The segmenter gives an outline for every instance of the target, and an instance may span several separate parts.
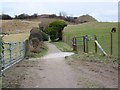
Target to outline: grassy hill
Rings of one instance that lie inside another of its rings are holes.
[[[30,31],[33,27],[39,27],[40,22],[41,23],[44,23],[46,25],[53,21],[58,20],[57,18],[38,18],[36,19],[21,20],[1,20],[0,22],[2,22],[2,29],[3,31],[1,32],[6,33],[12,34],[10,33],[14,34],[13,33],[15,34],[16,33],[26,33]],[[65,22],[69,24],[71,23],[67,22]]]
[[[2,20],[2,29],[3,31],[2,32],[11,34],[9,33],[21,33],[28,32],[34,27],[38,27],[38,23],[39,25],[40,21],[39,22],[35,21],[37,22],[23,20]]]
[[[98,39],[98,41],[107,53],[110,54],[110,34],[111,28],[116,27],[117,29],[117,26],[118,28],[117,23],[110,22],[112,23],[104,22],[89,22],[91,23],[87,23],[76,25],[70,25],[64,29],[63,35],[64,39],[64,41],[70,45],[71,45],[71,41],[74,36],[79,36],[77,37],[82,36],[88,35],[89,39],[89,52],[94,52],[94,43],[93,39],[94,37],[92,36],[96,35]],[[113,54],[114,56],[118,56],[118,32],[114,33],[113,34]],[[80,44],[82,44],[82,41],[77,42]],[[78,47],[80,47],[79,45]]]
[[[29,18],[25,19],[23,19],[19,20],[21,19],[6,20],[0,20],[1,23],[2,21],[2,26],[1,25],[0,27],[2,27],[2,31],[4,33],[10,33],[8,34],[15,33],[23,33],[28,32],[34,27],[38,27],[40,23],[45,25],[45,26],[49,24],[50,22],[54,22],[53,21],[62,19],[63,20],[62,18],[56,17],[52,18],[46,17],[36,17],[38,18],[33,18],[29,19],[31,18],[27,19]],[[77,22],[80,23],[90,22],[97,21],[95,18],[89,15],[83,15],[77,18]],[[77,24],[75,22],[65,21],[68,25],[70,25]]]
[[[88,15],[83,15],[79,17],[78,18],[78,19],[80,23],[91,22],[96,22],[97,20],[93,17],[87,14]]]
[[[56,20],[58,19],[53,18],[55,19],[45,18],[39,18],[37,19],[22,20],[1,20],[0,22],[2,22],[2,27],[1,25],[2,29],[2,33],[7,33],[10,35],[5,35],[3,39],[5,43],[6,42],[17,42],[22,41],[28,38],[29,36],[30,30],[34,27],[39,27],[39,24],[44,23],[46,25],[51,22]]]

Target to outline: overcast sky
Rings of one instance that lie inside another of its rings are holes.
[[[91,15],[97,19],[97,20],[102,21],[118,21],[118,0],[18,0],[20,1],[12,0],[1,0],[0,3],[1,4],[0,7],[0,11],[3,13],[8,14],[12,16],[22,14],[20,13],[25,13],[30,15],[35,13],[42,14],[57,14],[58,16],[59,12],[66,12],[67,15],[72,16],[80,16],[84,14],[88,14]]]

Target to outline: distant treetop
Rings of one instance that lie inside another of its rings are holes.
[[[0,19],[4,20],[8,20],[13,19],[10,15],[6,14],[2,14],[1,16],[0,14]]]

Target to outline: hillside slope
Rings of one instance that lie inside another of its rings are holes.
[[[38,27],[38,24],[41,22],[37,22],[22,20],[2,20],[2,29],[4,33],[10,33],[8,34],[13,33],[21,33],[28,32],[34,27]]]
[[[64,30],[63,35],[64,41],[70,45],[71,45],[71,42],[72,38],[76,36],[76,37],[88,35],[89,41],[89,52],[93,52],[95,51],[94,48],[94,35],[96,35],[98,40],[98,41],[105,51],[109,54],[110,54],[110,33],[112,28],[115,27],[116,27],[117,29],[118,25],[117,23],[110,22],[112,23],[106,22],[91,22],[82,24],[74,25],[68,25]],[[117,57],[118,55],[118,31],[115,33],[113,33],[113,55]],[[82,37],[80,42],[78,39],[78,43],[81,45],[83,44],[82,41]],[[77,46],[81,48],[83,47]]]
[[[80,23],[91,22],[96,22],[97,20],[93,17],[87,14],[88,15],[83,15],[78,18],[78,19]]]

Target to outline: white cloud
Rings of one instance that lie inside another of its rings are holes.
[[[98,20],[101,21],[106,21],[104,22],[108,21],[112,21],[117,22],[118,20],[118,11],[116,10],[110,10],[106,11],[100,11],[103,13],[95,12],[94,12],[90,14]]]
[[[14,0],[1,0],[0,2],[118,2],[120,0],[16,0],[18,1]]]
[[[118,3],[116,2],[112,2],[108,3],[104,2],[78,2],[80,3],[74,2],[75,3],[67,2],[41,2],[39,1],[39,3],[34,2],[30,2],[30,1],[28,2],[8,2],[2,3],[3,7],[3,13],[4,13],[8,14],[12,16],[22,14],[20,13],[25,13],[30,15],[34,13],[43,14],[48,13],[57,14],[62,11],[66,12],[68,16],[69,15],[78,16],[85,14],[89,14],[91,15],[100,21],[115,21],[117,20],[118,12]],[[44,0],[47,1],[49,0]],[[39,0],[37,0],[35,0],[37,1]]]

